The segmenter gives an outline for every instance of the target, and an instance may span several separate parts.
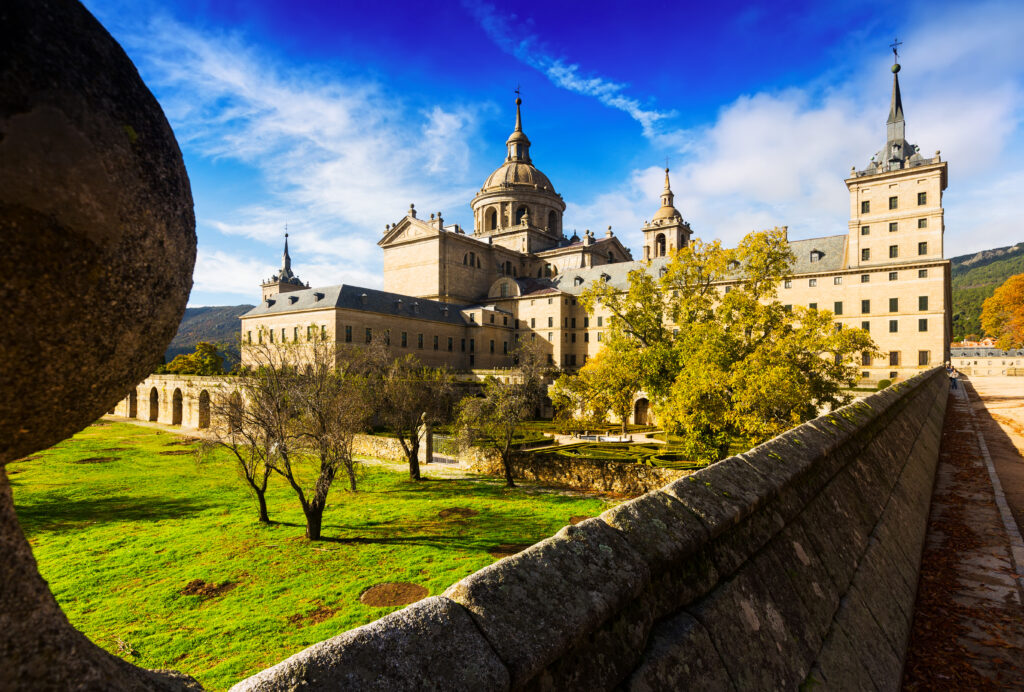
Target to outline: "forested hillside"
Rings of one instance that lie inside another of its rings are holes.
[[[969,336],[983,336],[980,324],[982,304],[1007,278],[1016,274],[1024,273],[1024,242],[1015,245],[952,258],[952,302],[953,340],[961,340]]]
[[[240,329],[239,316],[252,309],[253,305],[239,305],[235,306],[212,306],[187,308],[176,335],[165,352],[165,357],[168,363],[178,354],[194,352],[197,342],[206,341],[225,346],[229,361],[233,362],[237,360],[238,337]]]

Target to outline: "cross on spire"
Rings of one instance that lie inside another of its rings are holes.
[[[894,42],[888,46],[892,49],[894,56],[894,63],[898,62],[898,50],[902,43],[898,38],[894,38]]]

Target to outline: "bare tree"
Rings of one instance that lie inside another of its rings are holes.
[[[380,349],[376,344],[364,348],[335,346],[322,338],[315,338],[292,351],[295,360],[288,396],[293,403],[295,415],[291,424],[294,437],[277,448],[271,458],[272,468],[286,479],[298,497],[306,520],[306,538],[319,541],[329,491],[337,474],[342,471],[348,476],[350,491],[356,492],[357,486],[352,448],[354,436],[367,428],[373,409],[373,382],[379,369]]]
[[[420,481],[419,454],[421,425],[434,426],[447,422],[451,419],[456,393],[453,377],[447,368],[433,368],[423,365],[415,355],[410,354],[391,361],[383,375],[378,394],[379,398],[378,415],[380,420],[399,440],[408,461],[410,480]]]
[[[265,344],[249,348],[250,366],[228,380],[229,384],[216,395],[211,407],[211,432],[213,436],[202,445],[200,455],[205,456],[216,447],[226,448],[234,456],[239,474],[257,501],[260,523],[270,523],[266,500],[268,481],[273,468],[272,460],[278,449],[287,449],[291,434],[291,422],[295,414],[290,396],[294,371],[286,353],[284,358]]]
[[[544,395],[546,374],[545,357],[539,348],[527,344],[516,351],[517,367],[503,380],[490,375],[485,382],[483,397],[467,397],[459,403],[456,427],[462,445],[476,444],[493,450],[501,456],[507,488],[515,487],[512,463],[513,445],[516,435],[524,428],[524,423],[532,418]]]

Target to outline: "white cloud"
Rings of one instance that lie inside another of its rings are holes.
[[[244,297],[248,301],[252,301],[254,296],[259,299],[257,291],[260,283],[270,277],[276,270],[274,265],[264,261],[241,257],[235,254],[221,251],[208,251],[201,248],[197,252],[193,288],[194,292],[231,294]]]

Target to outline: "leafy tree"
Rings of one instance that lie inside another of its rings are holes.
[[[982,304],[981,323],[987,335],[996,339],[996,346],[1005,349],[1024,347],[1024,274],[1018,274],[1010,277]]]
[[[517,365],[504,380],[491,376],[485,379],[483,397],[466,397],[459,403],[456,421],[456,427],[460,441],[464,446],[477,445],[493,450],[500,455],[505,475],[506,487],[515,487],[512,463],[513,442],[544,397],[545,363],[546,357],[538,347],[528,343],[518,349],[515,355]]]
[[[190,354],[179,354],[169,363],[158,367],[157,372],[161,373],[183,375],[224,375],[224,359],[218,349],[218,345],[208,342],[202,341],[197,343],[195,351]]]
[[[551,395],[558,420],[579,419],[583,429],[589,427],[586,423],[600,423],[605,421],[609,412],[619,420],[623,435],[628,431],[628,421],[633,409],[635,395],[642,387],[635,350],[619,350],[606,348],[600,352],[583,367],[576,376],[563,375],[555,382]],[[567,428],[573,427],[566,423],[560,427]]]
[[[582,372],[577,375],[563,374],[558,377],[548,392],[555,411],[555,424],[558,431],[564,434],[579,433],[598,426],[604,422],[603,416],[595,409],[594,392]]]
[[[420,437],[419,433],[422,425],[435,426],[451,420],[456,393],[453,375],[445,368],[433,368],[425,366],[412,353],[390,362],[383,374],[377,394],[379,398],[378,418],[399,439],[409,464],[410,480],[420,481],[419,454]]]
[[[859,378],[855,362],[861,352],[878,353],[868,334],[861,329],[841,329],[829,311],[790,310],[777,301],[777,286],[790,271],[793,259],[783,232],[778,230],[748,234],[734,250],[697,240],[675,253],[657,279],[645,268],[630,273],[625,292],[596,281],[581,297],[588,310],[602,309],[610,314],[606,349],[632,366],[639,383],[656,405],[661,423],[684,439],[684,446],[695,459],[714,460],[725,456],[733,439],[754,445],[816,415],[820,410],[845,404],[850,397],[842,392]]]

